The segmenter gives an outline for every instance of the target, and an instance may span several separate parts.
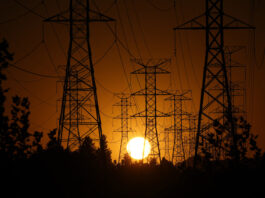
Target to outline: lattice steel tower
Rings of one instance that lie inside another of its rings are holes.
[[[69,10],[60,13],[45,20],[47,22],[65,23],[69,25],[69,42],[68,55],[66,67],[63,92],[59,122],[58,139],[58,143],[70,149],[76,149],[82,142],[84,138],[89,135],[94,139],[101,139],[102,131],[100,114],[99,110],[96,86],[90,41],[90,22],[104,22],[113,21],[113,19],[90,9],[89,0],[69,0]]]
[[[191,101],[191,92],[189,89],[188,91],[184,91],[180,93],[179,92],[173,93],[171,97],[164,99],[168,101],[172,101],[173,105],[173,109],[171,112],[167,113],[172,116],[173,120],[173,125],[166,129],[168,131],[172,133],[173,133],[173,138],[172,155],[171,162],[175,164],[185,161],[186,157],[186,147],[184,140],[187,135],[184,134],[189,134],[190,130],[191,130],[190,125],[190,118],[192,114],[186,111],[186,101]]]
[[[144,64],[142,60],[136,59],[135,58],[134,62],[143,68],[137,69],[130,74],[145,74],[145,88],[136,92],[131,95],[136,96],[145,96],[145,110],[134,115],[132,117],[145,117],[145,137],[149,142],[151,146],[151,151],[148,157],[149,159],[154,158],[160,161],[161,159],[159,140],[159,134],[157,128],[157,117],[166,117],[170,116],[166,114],[157,109],[157,95],[169,95],[169,93],[165,91],[161,90],[157,88],[157,74],[169,74],[169,72],[162,67],[169,63],[170,63],[170,59],[158,59],[160,60],[151,59],[147,60]]]
[[[120,115],[119,115],[113,118],[115,119],[119,119],[120,121],[120,128],[116,130],[113,131],[121,133],[120,147],[119,152],[118,162],[120,163],[124,156],[127,152],[127,149],[126,149],[128,142],[128,136],[129,132],[133,132],[133,131],[129,125],[129,120],[131,119],[131,115],[129,115],[129,109],[132,105],[130,101],[130,99],[127,95],[122,93],[123,94],[116,94],[116,95],[120,100],[119,102],[114,104],[113,106],[121,107],[120,108]]]
[[[206,13],[192,19],[185,23],[174,28],[174,30],[205,30],[206,40],[206,51],[205,62],[203,72],[203,79],[201,93],[200,107],[198,119],[198,126],[197,130],[195,151],[194,166],[196,164],[198,153],[205,149],[207,145],[211,144],[208,140],[209,134],[215,134],[213,125],[218,125],[225,130],[224,136],[230,136],[232,141],[230,143],[233,147],[234,159],[238,158],[236,146],[237,143],[233,120],[231,98],[227,73],[224,50],[224,30],[231,29],[252,29],[255,28],[231,16],[224,13],[223,8],[223,0],[206,0]],[[211,114],[215,111],[221,111],[221,114]],[[214,149],[206,151],[210,152],[215,156]],[[223,145],[220,145],[219,144],[220,149]]]
[[[232,109],[233,114],[237,117],[242,117],[245,119],[247,118],[246,103],[246,91],[247,73],[246,66],[239,63],[233,59],[232,55],[238,53],[244,49],[246,48],[243,46],[225,46],[224,53],[225,51],[225,58],[227,66],[227,71],[228,75],[229,85],[231,96]]]

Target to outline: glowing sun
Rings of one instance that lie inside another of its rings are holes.
[[[127,145],[127,150],[130,156],[135,159],[139,160],[144,158],[148,156],[150,152],[151,147],[149,142],[142,137],[137,137],[130,140]],[[144,153],[143,151],[144,148]]]

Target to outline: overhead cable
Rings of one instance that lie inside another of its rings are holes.
[[[47,18],[38,13],[33,10],[34,9],[29,8],[19,1],[17,0],[13,0],[16,4],[23,8],[27,10],[31,13],[43,19]],[[41,1],[42,3],[45,1]]]
[[[41,77],[48,78],[53,78],[57,79],[60,77],[56,76],[55,76],[44,74],[33,72],[29,70],[23,68],[14,64],[10,63],[9,62],[9,66],[10,66],[16,69],[24,72],[30,74]]]

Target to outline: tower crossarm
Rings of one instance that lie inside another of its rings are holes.
[[[207,27],[204,21],[205,21],[206,15],[208,13],[204,13],[184,23],[173,28],[173,30],[203,30],[207,29],[216,30],[220,27],[216,26]],[[224,25],[223,23],[223,28],[224,30],[243,29],[241,30],[248,29],[255,29],[255,27],[249,24],[230,15],[224,13],[223,15]]]

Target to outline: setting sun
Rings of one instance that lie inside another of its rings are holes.
[[[151,147],[149,142],[142,137],[137,137],[132,139],[131,139],[127,145],[127,150],[130,156],[135,159],[139,160],[144,158],[148,156],[150,152]],[[144,152],[143,154],[143,150],[144,148]]]

